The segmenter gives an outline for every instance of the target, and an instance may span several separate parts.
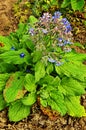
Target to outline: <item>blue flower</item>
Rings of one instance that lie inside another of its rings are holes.
[[[32,72],[28,69],[26,69],[26,72],[28,73]]]
[[[65,18],[64,18],[61,20],[64,25],[66,25],[70,24],[68,20]]]
[[[72,29],[72,28],[69,22],[65,17],[64,19],[63,17],[62,22],[65,26],[66,27],[66,31],[65,32],[67,33],[71,31]]]
[[[73,43],[67,40],[64,41],[64,45],[70,44],[69,45],[73,44]]]
[[[61,42],[63,41],[63,38],[58,38],[58,41]]]
[[[48,61],[52,63],[55,63],[57,61],[51,58],[48,58]]]
[[[58,61],[57,60],[55,65],[58,66],[60,66],[64,63],[59,61]]]
[[[61,12],[57,11],[53,14],[55,15],[51,18],[53,19],[60,18],[61,14]]]
[[[64,32],[68,32],[67,33],[71,31],[72,29],[71,25],[67,25],[66,27],[66,31]]]
[[[11,50],[15,50],[15,46],[14,48],[12,45]]]
[[[33,36],[35,33],[34,28],[30,28],[29,31],[29,33]]]
[[[21,53],[20,56],[22,58],[24,58],[25,54],[23,53]]]

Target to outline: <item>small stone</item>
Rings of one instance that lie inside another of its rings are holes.
[[[70,130],[75,130],[74,127],[71,127]]]

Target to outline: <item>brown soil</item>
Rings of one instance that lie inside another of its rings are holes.
[[[9,122],[7,115],[7,109],[0,112],[0,130],[86,130],[86,117],[78,118],[71,117],[67,115],[63,117],[59,116],[61,115],[56,116],[51,113],[50,112],[51,116],[44,115],[42,111],[40,109],[39,105],[35,104],[32,109],[30,116],[23,120],[17,123]],[[15,30],[17,26],[16,21],[12,14],[12,9],[11,11],[14,2],[18,1],[16,0],[4,0],[4,2],[1,0],[0,1],[0,35],[7,35],[11,32]],[[81,38],[81,43],[86,43],[86,31],[85,29],[83,34],[81,31],[81,33],[76,35],[75,40],[80,42],[80,36]],[[83,95],[81,99],[82,104],[86,109],[86,95]]]

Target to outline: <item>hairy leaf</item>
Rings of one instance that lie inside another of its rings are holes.
[[[30,93],[22,99],[22,103],[25,105],[29,105],[29,106],[33,105],[36,101],[36,93]]]
[[[5,87],[6,82],[10,75],[11,74],[5,73],[4,74],[0,74],[0,91],[2,91]]]
[[[23,104],[20,100],[15,102],[14,102],[10,105],[8,114],[10,122],[11,121],[12,121],[16,122],[22,120],[22,119],[27,117],[30,113],[30,106],[27,106],[23,105]]]
[[[60,75],[64,74],[65,75],[69,77],[71,77],[71,76],[81,81],[85,81],[86,73],[86,67],[82,64],[77,64],[77,62],[71,61],[69,62],[67,62],[60,66],[56,66],[55,68],[57,73]]]
[[[14,73],[16,74],[12,74],[6,84],[6,86],[4,90],[4,97],[7,103],[8,102],[9,103],[14,101],[23,97],[26,92],[26,90],[24,90],[24,85],[23,87],[24,83],[24,76],[21,76],[21,73]]]
[[[17,51],[13,50],[8,51],[4,53],[0,54],[0,60],[1,60],[6,63],[20,64],[24,63],[28,63],[28,62],[30,59],[31,58],[29,53],[24,49],[21,49]],[[23,53],[25,56],[23,57],[19,56]]]
[[[78,96],[69,96],[71,97],[66,97],[65,100],[65,104],[67,108],[68,114],[71,116],[79,117],[86,116],[86,112],[85,111],[84,106],[81,106],[80,101],[80,97]]]
[[[78,96],[81,95],[85,93],[84,86],[83,88],[82,84],[79,84],[81,83],[77,80],[72,78],[65,77],[64,79],[63,77],[61,84],[63,88],[64,89],[65,89],[67,95],[69,95],[76,96],[74,95]]]
[[[32,92],[36,91],[36,87],[35,80],[34,76],[31,74],[27,74],[25,77],[25,83],[24,83],[26,90],[29,90],[27,91],[31,92],[34,91]]]
[[[39,82],[38,81],[45,76],[45,66],[43,62],[41,61],[37,62],[37,64],[35,66],[35,82]]]

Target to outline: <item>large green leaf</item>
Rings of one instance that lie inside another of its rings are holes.
[[[34,91],[32,92],[36,91],[36,87],[35,80],[34,76],[31,74],[27,74],[25,77],[25,84],[24,82],[25,89],[29,91],[30,92],[31,92]]]
[[[0,74],[0,91],[2,91],[4,89],[6,82],[10,75],[11,74],[5,73],[4,74]]]
[[[35,66],[35,82],[37,82],[42,78],[45,76],[45,64],[41,61],[37,62],[37,64]]]
[[[85,93],[84,87],[83,87],[81,83],[80,85],[80,82],[78,80],[71,78],[66,77],[62,79],[61,86],[62,84],[63,89],[65,89],[66,94],[69,95],[76,96],[74,95],[78,96],[81,95]]]
[[[6,107],[6,103],[3,97],[3,95],[0,91],[0,111],[4,109]]]
[[[58,111],[61,115],[65,115],[67,111],[67,109],[65,105],[64,98],[64,97],[60,91],[53,89],[53,90],[49,92],[50,91],[44,90],[46,91],[43,90],[40,95],[40,103],[45,107],[49,106],[53,109],[51,110],[55,110]]]
[[[64,56],[65,60],[77,62],[77,61],[82,62],[85,60],[86,60],[86,54],[82,53],[71,52],[69,53],[65,53],[65,54]]]
[[[77,10],[81,10],[83,7],[85,2],[83,1],[85,0],[71,0],[71,4],[72,8],[74,11]]]
[[[8,115],[9,116],[9,120],[12,121],[16,122],[22,120],[22,119],[27,117],[30,113],[30,106],[28,106],[22,105],[24,104],[20,101],[15,101],[17,102],[14,102],[10,105]]]
[[[55,67],[57,74],[62,75],[63,74],[69,77],[71,77],[71,76],[81,81],[85,81],[86,73],[86,66],[82,64],[80,64],[74,61],[68,61],[70,62],[65,62],[63,65],[59,66],[55,66]]]
[[[30,93],[22,99],[22,103],[25,105],[29,105],[29,106],[33,105],[36,101],[36,93]]]
[[[9,103],[14,101],[23,97],[26,92],[26,90],[24,90],[24,76],[21,76],[21,73],[16,73],[12,74],[6,84],[6,86],[4,90],[4,95],[5,101]]]
[[[24,49],[21,49],[17,51],[13,50],[8,51],[4,53],[0,54],[0,60],[1,60],[6,63],[20,64],[24,63],[28,63],[28,62],[30,59],[31,58],[29,53]],[[20,55],[23,53],[25,56],[24,57],[20,57]]]
[[[65,104],[67,108],[68,114],[71,116],[79,117],[86,116],[86,112],[85,111],[84,106],[81,106],[80,101],[80,97],[78,96],[69,96],[71,97],[66,97],[65,100]]]
[[[51,104],[48,100],[48,103],[54,111],[55,110],[56,110],[62,114],[60,115],[65,115],[67,111],[67,109],[65,105],[64,98],[63,94],[59,91],[52,91],[50,94],[50,100],[52,101]]]

